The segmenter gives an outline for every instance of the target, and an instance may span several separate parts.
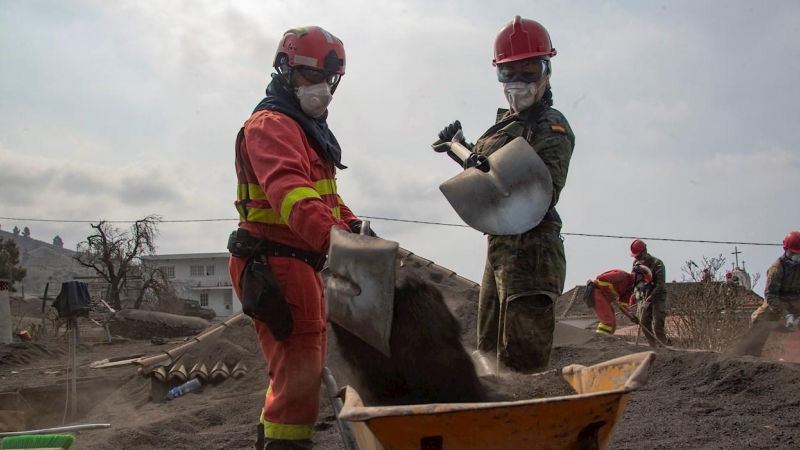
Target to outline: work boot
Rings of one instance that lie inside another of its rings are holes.
[[[266,443],[265,450],[308,450],[313,449],[313,442],[309,439],[292,440],[272,439],[267,438]]]

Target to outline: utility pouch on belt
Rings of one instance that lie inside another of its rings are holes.
[[[597,287],[593,280],[588,280],[586,284],[586,289],[583,298],[584,303],[590,308],[593,308],[595,304],[594,297],[594,292]]]
[[[276,341],[283,341],[291,335],[293,328],[293,318],[288,304],[281,290],[277,279],[271,270],[266,256],[262,254],[255,254],[248,261],[245,267],[240,280],[242,295],[242,309],[245,314],[264,323]]]
[[[234,256],[242,258],[248,258],[253,252],[255,247],[258,243],[258,240],[254,238],[244,229],[239,228],[232,232],[229,237],[227,247],[228,251]]]

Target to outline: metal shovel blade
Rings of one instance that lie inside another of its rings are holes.
[[[490,235],[510,235],[519,234],[531,229],[539,224],[548,210],[552,199],[552,178],[545,164],[524,138],[518,137],[488,156],[489,172],[484,172],[474,168],[470,168],[441,184],[440,189],[451,205],[464,222],[474,229]]]
[[[331,240],[328,257],[328,268],[331,274],[326,281],[325,293],[327,298],[328,319],[350,332],[386,355],[390,356],[389,343],[394,307],[395,268],[398,243],[375,237],[350,233],[333,226],[331,233]]]

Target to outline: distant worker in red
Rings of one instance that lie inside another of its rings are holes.
[[[614,335],[616,328],[616,320],[613,302],[617,302],[619,306],[626,310],[637,302],[633,291],[642,289],[653,280],[652,272],[646,267],[642,265],[636,265],[630,273],[619,269],[614,269],[603,273],[587,283],[587,290],[585,297],[588,306],[592,308],[600,321],[597,327],[596,333],[607,335]]]
[[[326,353],[326,305],[320,272],[325,262],[332,227],[357,231],[361,223],[337,194],[336,169],[343,169],[340,146],[327,124],[328,107],[345,71],[345,53],[342,41],[321,27],[311,26],[288,30],[281,39],[274,59],[275,72],[266,90],[266,96],[257,106],[240,131],[236,141],[236,169],[238,184],[236,207],[240,216],[239,229],[230,236],[228,248],[232,255],[229,265],[232,281],[245,313],[252,317],[269,370],[269,382],[260,420],[257,448],[278,449],[306,449],[314,447],[310,439],[320,406],[320,381]]]
[[[699,280],[703,283],[709,283],[713,281],[710,272],[708,268],[704,268],[701,275],[701,280]]]
[[[752,316],[753,325],[762,322],[776,322],[785,317],[787,328],[795,328],[800,318],[800,232],[792,231],[786,235],[783,241],[784,252],[770,267],[767,272],[765,292],[765,300],[761,307],[754,312]]]
[[[644,299],[644,311],[641,318],[641,325],[645,330],[644,334],[651,347],[668,345],[665,329],[665,325],[667,313],[666,308],[667,299],[666,286],[666,275],[664,263],[659,259],[649,254],[646,245],[642,240],[637,239],[630,245],[631,255],[634,259],[634,267],[638,264],[644,265],[652,271],[653,281],[645,288]]]

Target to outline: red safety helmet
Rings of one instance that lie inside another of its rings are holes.
[[[647,247],[643,240],[635,239],[632,243],[630,248],[632,257],[635,257],[647,250]]]
[[[301,66],[313,68],[332,74],[344,75],[346,62],[344,47],[342,41],[321,27],[314,26],[294,28],[285,32],[276,52],[274,63],[274,67],[280,70],[278,66],[285,63],[290,67],[297,67]],[[284,61],[280,61],[283,54],[287,57]]]
[[[552,46],[549,34],[543,26],[535,21],[516,16],[513,21],[505,25],[495,39],[493,65],[516,61],[536,57],[545,57],[549,58],[555,56],[557,52]]]
[[[784,250],[789,250],[795,253],[800,253],[800,232],[796,231],[790,231],[785,237],[783,241],[783,246]]]
[[[634,276],[640,275],[645,283],[651,283],[653,279],[653,275],[651,270],[647,267],[640,264],[638,264],[633,267],[632,274],[633,272]]]

